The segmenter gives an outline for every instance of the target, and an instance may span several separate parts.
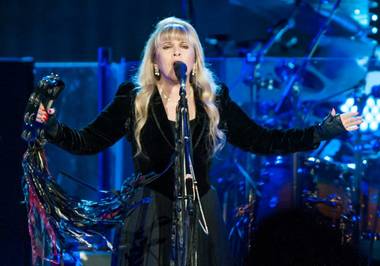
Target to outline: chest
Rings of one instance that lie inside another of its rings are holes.
[[[171,121],[175,121],[176,119],[177,102],[175,101],[167,101],[169,102],[164,102],[163,104],[167,117],[167,119]],[[195,119],[196,115],[196,109],[194,99],[193,99],[188,100],[189,119],[191,120]]]

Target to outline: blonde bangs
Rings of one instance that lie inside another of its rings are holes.
[[[182,25],[178,24],[169,24],[164,27],[161,32],[159,32],[157,37],[155,40],[155,48],[157,49],[162,42],[175,40],[187,42],[190,44],[194,45],[195,41],[191,36],[190,32]]]

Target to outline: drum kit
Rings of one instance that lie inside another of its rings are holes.
[[[227,164],[213,174],[219,176],[218,183],[225,221],[230,230],[230,241],[238,242],[249,250],[252,244],[256,226],[269,217],[287,209],[300,208],[315,216],[316,220],[340,232],[342,245],[349,244],[357,245],[362,241],[369,241],[367,255],[371,260],[373,247],[380,238],[380,179],[376,173],[380,166],[379,150],[376,132],[367,133],[357,132],[341,139],[323,143],[319,149],[310,153],[300,153],[284,156],[260,156],[243,154],[237,149],[228,147]],[[251,98],[247,105],[254,119],[260,123],[272,127],[302,127],[321,120],[334,105],[343,103],[342,99],[351,96],[359,103],[367,96],[363,92],[365,85],[365,77],[369,70],[367,65],[358,63],[361,58],[372,56],[376,45],[370,40],[363,37],[358,30],[360,26],[342,16],[338,17],[333,9],[317,32],[303,58],[282,58],[276,61],[265,57],[269,49],[282,45],[281,41],[284,37],[288,41],[294,37],[287,36],[283,29],[304,33],[308,28],[305,20],[310,18],[304,9],[293,13],[292,18],[257,50],[247,55],[247,59],[252,65],[252,74],[248,79]],[[322,17],[322,13],[316,13],[314,9],[310,9],[311,15]],[[223,178],[228,174],[231,178]]]

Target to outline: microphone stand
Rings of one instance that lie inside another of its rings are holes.
[[[175,190],[174,223],[174,235],[172,239],[173,243],[173,254],[174,264],[178,266],[196,266],[198,257],[196,242],[197,231],[196,228],[196,222],[198,214],[197,209],[201,212],[203,225],[200,221],[200,224],[207,235],[208,231],[205,221],[198,191],[196,179],[194,173],[192,159],[192,143],[190,131],[188,105],[186,94],[186,84],[185,79],[180,81],[180,98],[178,102],[176,113],[175,151],[176,155],[175,162]]]

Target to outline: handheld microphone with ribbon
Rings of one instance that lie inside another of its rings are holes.
[[[30,142],[35,141],[39,137],[43,136],[43,130],[42,125],[38,122],[36,120],[37,115],[40,104],[44,106],[46,110],[50,109],[53,105],[55,101],[63,90],[65,85],[62,79],[56,74],[53,73],[44,77],[39,81],[38,85],[30,96],[27,103],[24,114],[24,129],[21,136],[25,141]]]

